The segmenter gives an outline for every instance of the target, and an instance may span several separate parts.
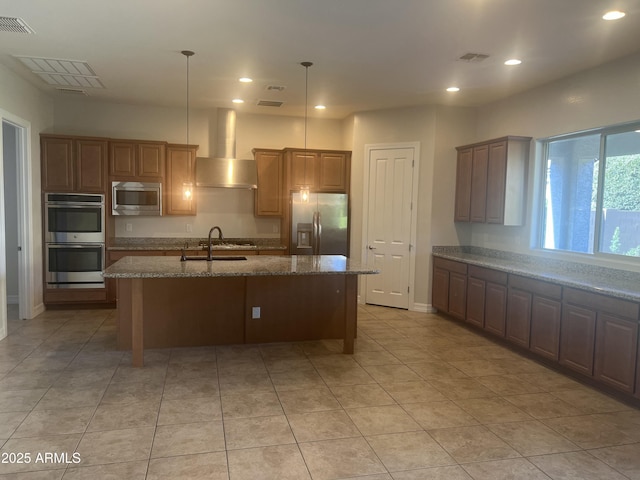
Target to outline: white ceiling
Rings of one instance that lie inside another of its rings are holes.
[[[299,62],[308,61],[315,63],[309,70],[309,105],[327,104],[324,113],[309,109],[309,115],[341,119],[352,112],[408,105],[435,104],[474,106],[488,103],[640,50],[640,0],[107,0],[0,0],[0,16],[19,16],[35,31],[35,35],[0,32],[0,62],[34,85],[57,95],[62,95],[28,70],[14,55],[88,61],[107,88],[87,89],[88,99],[165,106],[186,106],[186,59],[179,51],[187,49],[196,51],[190,62],[190,108],[233,107],[239,112],[293,115],[304,115],[305,71]],[[491,55],[482,63],[469,63],[457,59],[468,51]],[[600,18],[610,8],[626,11],[627,17],[610,23]],[[255,106],[258,99],[285,101],[281,108]],[[503,66],[504,59],[519,57],[524,63],[515,67]],[[285,85],[284,92],[266,92],[266,85]],[[251,76],[255,81],[247,86],[236,81],[241,76]],[[247,102],[239,107],[230,103],[233,97],[242,97]],[[452,95],[444,89],[455,84],[462,90]]]

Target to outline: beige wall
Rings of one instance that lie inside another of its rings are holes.
[[[32,215],[31,224],[26,227],[31,233],[32,259],[30,267],[32,283],[30,286],[32,293],[29,303],[30,312],[37,312],[43,309],[42,270],[42,231],[40,175],[40,153],[39,132],[51,129],[54,121],[53,102],[48,96],[19,77],[2,65],[0,65],[0,108],[5,114],[16,117],[30,125],[29,150],[27,154],[32,180],[28,194]]]
[[[531,151],[527,199],[527,221],[524,227],[503,227],[492,225],[473,225],[471,243],[474,245],[511,251],[530,253],[538,214],[538,187],[542,173],[540,144],[535,140],[551,136],[633,121],[640,120],[640,55],[633,55],[558,81],[530,91],[478,109],[478,139],[489,139],[509,134],[531,136],[534,140]],[[555,256],[590,263],[605,264],[602,260],[583,255],[575,256],[565,254]],[[627,263],[607,260],[606,264],[622,268],[635,268]]]

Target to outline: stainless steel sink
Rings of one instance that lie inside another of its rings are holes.
[[[243,256],[213,256],[210,261],[238,261],[247,260],[247,257]],[[206,261],[208,260],[207,256],[182,256],[179,261]]]

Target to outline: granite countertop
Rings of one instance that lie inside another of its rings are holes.
[[[636,302],[640,302],[640,273],[572,262],[563,261],[531,255],[519,254],[475,247],[433,247],[433,256],[466,263],[540,280],[547,281],[570,287],[576,288]]]
[[[261,256],[247,256],[246,260],[192,261],[180,261],[179,257],[153,256],[127,256],[105,269],[102,275],[106,278],[182,278],[236,276],[302,275],[342,274],[347,275],[374,274],[380,272],[363,266],[357,262],[341,255],[297,256]]]
[[[207,242],[208,238],[188,238],[134,237],[129,238],[113,238],[107,250],[111,251],[134,250],[146,251],[181,250],[184,248],[187,250],[203,250],[207,248],[200,245],[201,242]],[[217,238],[212,246],[212,250],[286,250],[286,246],[280,244],[280,239],[260,238],[231,238],[222,240],[222,244]]]

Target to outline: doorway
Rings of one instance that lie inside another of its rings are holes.
[[[28,266],[33,252],[33,236],[29,234],[28,227],[31,223],[32,214],[30,197],[31,191],[30,185],[31,179],[29,142],[30,124],[0,109],[0,120],[2,124],[0,131],[0,339],[7,335],[7,317],[22,319],[31,318],[35,315],[31,307],[31,273]]]
[[[413,286],[415,274],[415,251],[417,212],[417,192],[419,148],[419,142],[398,144],[365,145],[365,189],[363,215],[364,262],[370,267],[380,270],[380,274],[365,277],[365,303],[398,308],[409,309],[413,307]]]

